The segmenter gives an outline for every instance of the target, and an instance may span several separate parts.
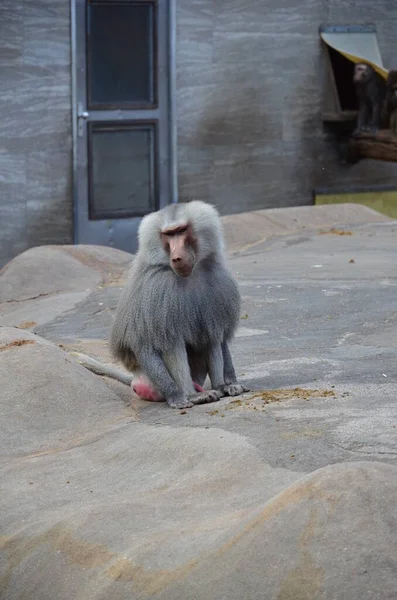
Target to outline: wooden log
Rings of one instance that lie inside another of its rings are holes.
[[[389,130],[380,130],[375,135],[365,132],[361,133],[359,137],[351,137],[348,144],[348,162],[356,162],[362,159],[367,158],[391,162],[397,162],[397,134]]]

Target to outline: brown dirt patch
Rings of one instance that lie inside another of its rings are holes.
[[[20,329],[28,329],[33,327],[37,325],[37,323],[33,321],[25,321],[21,323],[17,326]]]
[[[33,344],[36,342],[33,340],[14,340],[14,341],[7,344],[0,345],[0,351],[11,349],[15,347],[19,347],[24,345]]]
[[[335,397],[336,395],[334,390],[307,389],[298,387],[291,389],[281,389],[267,390],[256,392],[247,400],[250,401],[257,398],[262,400],[267,404],[274,402],[296,398],[306,400],[313,398]]]
[[[292,389],[282,389],[264,390],[253,393],[246,399],[240,399],[232,400],[224,410],[231,410],[239,408],[247,409],[257,411],[264,411],[268,404],[294,399],[301,399],[306,401],[311,399],[326,398],[328,397],[333,398],[337,396],[334,390],[318,389],[306,389],[297,387]],[[210,415],[215,413],[215,411],[209,413]]]
[[[341,236],[346,235],[350,236],[354,234],[351,231],[341,230],[335,228],[331,228],[330,230],[323,231],[319,231],[319,235],[339,235]]]

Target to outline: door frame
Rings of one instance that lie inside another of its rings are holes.
[[[170,181],[170,203],[178,203],[177,141],[176,108],[176,0],[165,0],[168,5],[168,71],[169,75],[167,88],[168,96],[169,141]],[[78,33],[77,18],[77,0],[70,0],[71,51],[72,87],[71,101],[72,105],[72,195],[73,217],[73,244],[81,243],[78,239],[78,220],[79,216],[78,193],[78,117],[78,61],[77,38]]]

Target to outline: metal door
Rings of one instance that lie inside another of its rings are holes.
[[[175,200],[174,142],[172,96],[173,17],[171,0],[72,0],[73,109],[74,129],[74,243],[111,246],[134,253],[137,243],[137,229],[142,216]]]

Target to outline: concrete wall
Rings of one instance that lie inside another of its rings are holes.
[[[72,239],[72,201],[71,196],[72,174],[70,40],[70,17],[69,0],[1,0],[0,5],[0,231],[0,266],[30,246],[51,243],[70,243]]]
[[[177,0],[177,90],[179,182],[179,199],[200,198],[217,204],[223,214],[253,209],[312,203],[312,189],[321,186],[341,187],[347,185],[397,184],[397,165],[366,160],[354,166],[340,166],[337,151],[331,135],[323,133],[322,114],[324,57],[318,34],[319,24],[374,23],[377,27],[380,50],[386,67],[397,67],[397,6],[394,0],[303,0],[298,3],[292,0]]]
[[[397,67],[397,8],[394,0],[305,0],[298,3],[293,0],[177,0],[177,89],[179,188],[180,199],[200,198],[215,203],[224,214],[254,209],[311,203],[312,188],[323,186],[394,184],[397,180],[397,165],[368,161],[349,167],[339,166],[336,151],[329,135],[324,134],[321,118],[323,57],[317,29],[321,23],[373,22],[377,25],[378,39],[385,65]],[[0,0],[0,255],[0,266],[30,246],[51,243],[70,243],[72,239],[72,152],[71,127],[70,0]]]

